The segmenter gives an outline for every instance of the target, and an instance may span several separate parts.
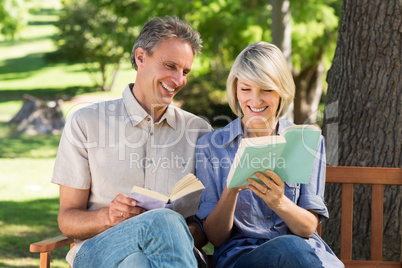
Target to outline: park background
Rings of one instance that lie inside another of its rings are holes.
[[[0,0],[0,263],[0,267],[37,267],[39,262],[37,255],[29,253],[29,244],[58,234],[57,220],[58,204],[58,186],[50,184],[54,161],[60,137],[60,133],[29,135],[31,128],[20,129],[18,124],[8,124],[22,107],[24,94],[28,94],[44,101],[45,105],[53,106],[55,101],[59,104],[65,117],[80,107],[111,98],[119,98],[126,84],[134,81],[135,73],[130,64],[130,53],[135,39],[144,23],[154,16],[175,15],[189,22],[200,32],[204,42],[204,53],[195,60],[187,85],[175,98],[176,104],[196,114],[204,116],[215,128],[224,125],[233,115],[226,103],[225,88],[226,78],[234,58],[248,44],[262,40],[276,44],[284,52],[296,83],[297,92],[292,114],[288,114],[297,123],[315,123],[322,127],[328,86],[326,81],[336,48],[343,0],[274,0],[270,1],[252,0],[199,0],[149,1],[123,0],[119,1],[97,0]],[[65,267],[66,248],[52,253],[52,267]],[[398,95],[392,108],[400,104],[400,79],[395,86]],[[341,151],[337,152],[334,162],[346,165]],[[367,11],[348,5],[343,9],[365,13]],[[395,162],[379,164],[381,166],[400,166],[400,157]],[[381,1],[373,1],[369,11],[378,6]],[[385,2],[388,7],[398,0]],[[377,165],[366,161],[364,165],[373,166]],[[394,152],[400,155],[400,148]],[[332,78],[336,76],[334,69]]]

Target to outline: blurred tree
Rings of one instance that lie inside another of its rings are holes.
[[[378,0],[366,1],[344,0],[336,50],[332,65],[328,75],[328,92],[326,101],[324,125],[323,129],[327,143],[327,161],[329,165],[376,167],[402,167],[402,161],[402,104],[402,70],[401,66],[402,56],[402,17],[400,0]],[[384,188],[384,217],[383,260],[400,261],[401,254],[402,216],[402,187],[390,186]],[[354,203],[358,210],[354,210],[353,259],[370,259],[370,237],[366,234],[370,232],[371,186],[354,186]],[[340,185],[327,185],[325,196],[331,216],[329,221],[324,222],[323,237],[335,251],[339,253],[339,241],[340,217]]]
[[[316,123],[317,117],[318,107],[323,89],[324,75],[328,69],[335,49],[338,24],[338,18],[340,15],[340,8],[337,2],[333,0],[292,0],[290,6],[293,24],[292,29],[292,59],[293,67],[292,71],[296,86],[296,93],[294,103],[294,122],[298,124],[309,123]]]
[[[128,60],[128,54],[131,50],[136,37],[145,22],[153,17],[169,15],[176,16],[187,21],[200,32],[204,42],[203,55],[196,59],[186,87],[175,99],[181,102],[183,108],[197,114],[205,116],[211,120],[217,115],[234,116],[228,107],[225,92],[227,75],[235,58],[248,44],[260,41],[271,42],[271,21],[272,7],[267,0],[177,0],[173,1],[127,0],[116,1],[104,0],[64,0],[66,8],[62,16],[60,23],[61,34],[59,44],[68,54],[73,53],[76,60],[90,59],[90,62],[96,62],[94,57],[90,58],[86,54],[92,49],[100,55],[109,52],[108,56],[104,57],[106,62],[112,62],[123,57]],[[328,63],[333,51],[331,52],[331,41],[336,34],[337,20],[334,9],[327,5],[332,4],[334,0],[305,0],[301,1],[290,1],[292,30],[292,59],[294,70],[295,80],[300,79],[299,85],[309,85],[311,79],[316,77],[310,69],[316,70],[325,59]],[[67,14],[77,9],[78,14],[74,16]],[[111,44],[106,46],[99,40],[105,40]],[[101,13],[108,14],[105,18],[99,17]],[[112,25],[118,25],[118,30],[113,29]],[[106,20],[108,24],[101,22]],[[113,48],[119,53],[113,52]]]
[[[57,58],[66,60],[70,62],[82,62],[85,68],[91,76],[95,85],[106,91],[111,90],[117,74],[119,70],[122,57],[128,58],[130,54],[126,49],[129,41],[130,45],[132,41],[138,33],[133,28],[128,25],[128,18],[124,17],[119,17],[109,9],[103,8],[99,8],[90,1],[82,0],[66,0],[57,25],[59,29],[59,34],[55,37],[55,41],[59,49],[57,53]],[[99,71],[101,75],[99,79]]]
[[[22,29],[26,25],[27,21],[27,9],[26,11],[24,0],[0,0],[0,34],[4,36],[7,39],[14,39],[14,38],[18,31]]]

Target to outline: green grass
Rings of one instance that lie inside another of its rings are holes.
[[[57,29],[54,24],[58,19],[57,12],[52,12],[52,10],[39,10],[31,14],[29,23],[25,30],[20,34],[20,39],[12,41],[0,41],[0,95],[1,99],[13,99],[22,98],[20,92],[43,96],[43,95],[59,97],[64,94],[71,96],[97,90],[94,86],[93,80],[84,69],[82,64],[69,64],[64,62],[58,63],[49,63],[44,58],[46,54],[54,52],[56,48],[51,38],[57,33]],[[121,92],[127,83],[134,81],[135,71],[132,69],[128,57],[122,65],[121,70],[116,80],[115,90]],[[67,89],[74,89],[77,88],[86,89],[76,92]]]
[[[35,159],[36,158],[0,158],[0,267],[38,267],[39,263],[39,254],[29,253],[29,245],[34,242],[59,234],[57,223],[57,215],[59,206],[58,201],[58,186],[50,183],[51,176],[54,163],[54,158]],[[66,267],[65,255],[68,249],[57,250],[52,256],[55,262],[52,267]],[[29,144],[24,147],[29,150]],[[0,142],[2,147],[4,146],[3,142]],[[13,146],[11,142],[9,145]]]

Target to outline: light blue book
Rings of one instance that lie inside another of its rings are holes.
[[[227,182],[228,188],[236,187],[248,184],[247,179],[252,178],[261,182],[255,175],[256,171],[264,173],[266,169],[273,170],[284,182],[290,182],[308,184],[309,182],[316,153],[319,143],[321,132],[319,128],[312,125],[294,125],[284,129],[281,136],[269,136],[250,138],[243,138],[239,146],[228,175]]]

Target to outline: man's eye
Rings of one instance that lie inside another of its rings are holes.
[[[165,64],[166,67],[170,69],[174,69],[174,65],[169,64]]]

